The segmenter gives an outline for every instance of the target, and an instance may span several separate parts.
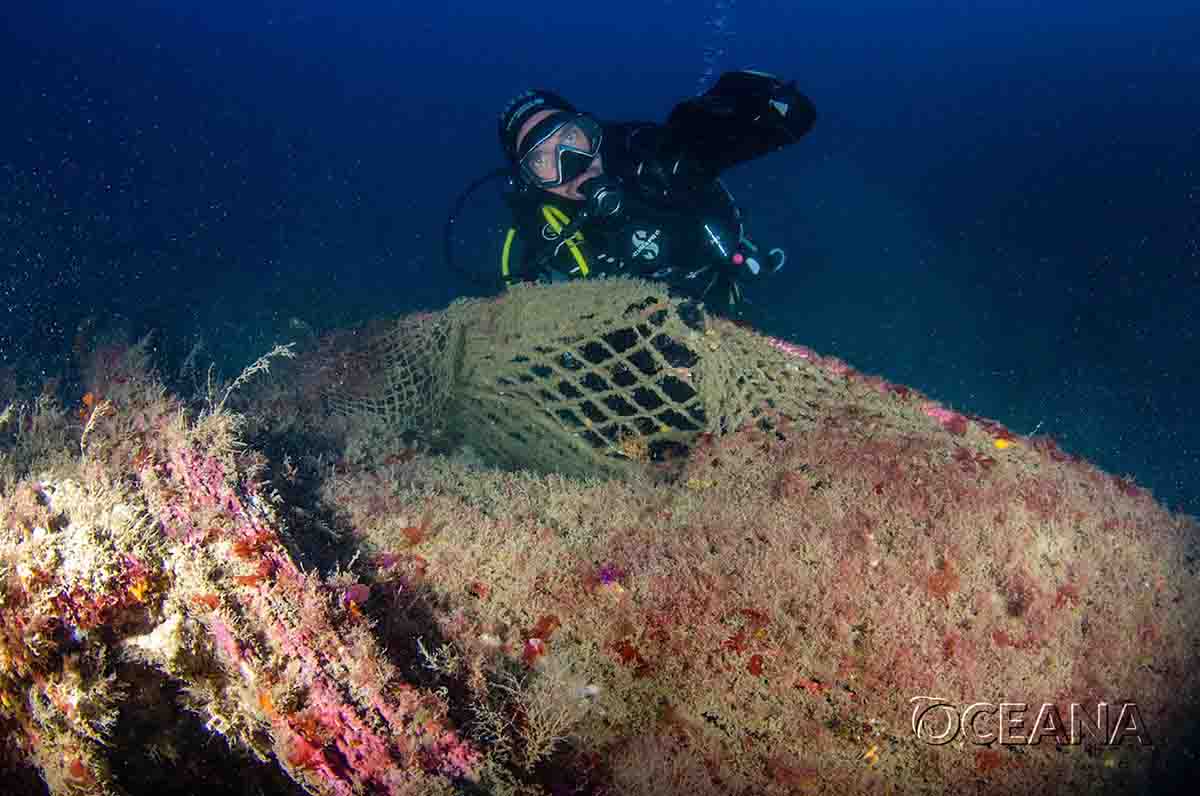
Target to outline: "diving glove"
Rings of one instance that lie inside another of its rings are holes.
[[[812,101],[797,89],[794,82],[785,83],[773,75],[751,70],[725,72],[705,94],[680,102],[672,111],[665,126],[667,133],[662,147],[664,151],[686,152],[690,160],[703,165],[704,169],[715,176],[734,165],[751,160],[794,143],[810,131],[816,121],[816,111]]]

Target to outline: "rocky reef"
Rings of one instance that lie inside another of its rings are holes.
[[[1029,438],[808,350],[712,322],[712,346],[725,334],[753,338],[823,385],[804,413],[767,406],[737,428],[697,434],[685,451],[659,452],[622,437],[627,477],[588,478],[493,467],[447,430],[425,438],[332,410],[313,383],[312,358],[283,362],[228,401],[172,395],[139,346],[100,346],[87,355],[85,393],[65,402],[49,395],[8,405],[0,425],[0,712],[6,793],[317,793],[672,794],[1137,792],[1194,771],[1193,728],[1198,690],[1196,520],[1166,511],[1144,489],[1064,452],[1050,438]],[[980,702],[972,721],[948,738],[942,726]],[[1000,703],[1025,704],[1024,721],[1004,726]],[[1090,721],[1077,738],[1073,709]]]

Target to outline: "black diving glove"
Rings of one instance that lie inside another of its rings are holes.
[[[734,165],[751,160],[796,142],[811,130],[816,120],[815,105],[791,83],[786,83],[771,74],[748,70],[723,73],[715,84],[703,94],[680,102],[672,111],[664,128],[666,133],[660,142],[660,151],[686,153],[686,159],[702,165],[715,176]]]
[[[702,94],[682,101],[673,108],[664,126],[647,125],[634,131],[628,143],[637,163],[633,176],[638,189],[646,198],[662,203],[685,204],[711,185],[726,169],[790,145],[810,131],[816,119],[815,106],[794,86],[766,73],[742,70],[724,73],[711,88]]]

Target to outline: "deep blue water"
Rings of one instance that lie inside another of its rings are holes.
[[[0,23],[0,363],[25,380],[67,369],[76,328],[89,315],[139,334],[155,328],[164,361],[177,360],[199,335],[227,374],[293,333],[291,318],[321,329],[448,302],[477,288],[446,271],[439,246],[446,210],[468,180],[500,164],[495,115],[508,98],[531,84],[554,89],[605,119],[663,119],[673,103],[704,88],[722,70],[752,66],[794,79],[819,107],[819,125],[801,144],[730,172],[726,180],[745,206],[756,239],[791,252],[787,272],[755,295],[749,317],[763,328],[1027,433],[1035,428],[1115,473],[1130,474],[1173,507],[1200,514],[1200,401],[1200,10],[1185,2],[768,3],[761,0],[618,0],[606,4],[382,3],[273,2],[5,3]],[[503,217],[496,197],[485,190],[459,223],[476,237],[464,256],[490,269]]]

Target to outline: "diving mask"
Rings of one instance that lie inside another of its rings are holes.
[[[569,182],[587,171],[601,150],[602,130],[598,123],[587,115],[557,112],[538,122],[525,136],[517,155],[520,171],[524,180],[532,186],[543,189],[559,186]]]

